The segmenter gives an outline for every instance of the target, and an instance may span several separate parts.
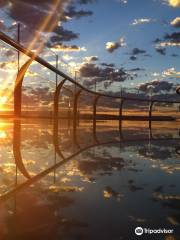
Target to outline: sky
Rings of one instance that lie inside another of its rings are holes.
[[[117,94],[123,89],[137,90],[146,93],[151,89],[154,94],[161,93],[166,94],[170,92],[174,93],[176,87],[179,83],[180,71],[180,63],[179,59],[180,51],[180,0],[68,0],[43,0],[2,0],[0,3],[0,30],[4,32],[13,38],[17,39],[17,23],[21,23],[21,44],[30,48],[35,51],[39,50],[39,54],[52,64],[55,64],[55,55],[59,55],[59,69],[67,73],[72,76],[77,75],[77,80],[86,87],[91,89],[95,89],[95,82],[97,91],[111,92]],[[16,57],[12,54],[7,54],[7,49],[1,47],[1,68],[2,74],[9,74],[9,70],[13,66],[4,63],[7,57],[11,57],[13,65]],[[34,77],[35,83],[37,77],[42,76],[50,79],[52,75],[34,63],[29,74],[30,78]],[[33,39],[36,39],[35,43],[32,45]],[[42,24],[46,21],[45,27]],[[13,78],[9,78],[10,83]],[[33,86],[33,80],[30,85]]]

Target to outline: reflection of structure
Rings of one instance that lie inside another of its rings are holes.
[[[54,116],[57,117],[58,115],[58,101],[61,88],[66,80],[67,81],[74,85],[76,90],[72,105],[73,107],[73,120],[74,124],[73,125],[75,129],[78,122],[77,123],[78,104],[78,100],[80,95],[82,91],[91,94],[96,99],[93,104],[94,109],[93,122],[94,124],[97,116],[96,113],[97,102],[100,97],[106,97],[112,99],[121,101],[119,115],[116,119],[124,119],[125,116],[122,116],[122,110],[124,101],[131,101],[133,102],[138,101],[142,103],[150,103],[149,111],[149,115],[144,120],[149,120],[149,124],[151,128],[151,121],[155,119],[155,117],[152,117],[153,103],[180,103],[179,101],[166,101],[153,99],[144,99],[130,98],[122,96],[114,96],[90,90],[86,88],[64,73],[59,70],[58,68],[53,66],[37,55],[25,48],[20,45],[6,35],[0,32],[0,40],[1,40],[13,47],[20,52],[31,58],[26,62],[18,72],[18,75],[16,81],[14,93],[14,110],[15,116],[20,117],[21,115],[21,101],[22,87],[23,77],[25,76],[26,72],[32,61],[35,61],[41,64],[42,66],[56,74],[56,83],[57,81],[57,77],[60,76],[64,79],[57,87],[55,92],[54,105]],[[134,120],[133,116],[128,120]],[[169,120],[173,120],[173,118],[169,117]],[[157,115],[155,120],[158,120]],[[162,116],[160,120],[163,120]],[[179,94],[179,89],[178,92]],[[168,119],[163,119],[166,120]]]
[[[31,178],[23,163],[23,160],[21,154],[21,124],[20,120],[14,120],[14,124],[13,137],[13,150],[15,162],[17,167],[23,175],[27,178]]]
[[[65,157],[60,148],[58,138],[59,140],[58,129],[58,119],[54,122],[53,141],[55,152],[60,158],[59,162],[54,161],[54,165],[48,168],[35,176],[30,177],[30,175],[25,167],[23,163],[23,160],[21,154],[21,122],[16,120],[14,123],[13,145],[13,149],[15,160],[15,161],[17,168],[28,180],[22,184],[18,185],[12,190],[8,193],[2,196],[1,196],[0,200],[4,200],[12,196],[18,191],[27,187],[32,184],[33,184],[38,181],[42,178],[50,173],[54,172],[55,174],[55,170],[64,164],[68,162],[76,157],[80,154],[90,149],[93,149],[94,147],[103,146],[110,144],[122,143],[122,145],[132,143],[130,144],[135,144],[143,142],[158,142],[168,140],[173,140],[171,141],[178,140],[179,142],[179,138],[154,138],[152,132],[150,131],[149,137],[141,138],[136,138],[132,137],[132,139],[129,139],[124,137],[119,140],[113,140],[109,141],[105,140],[103,135],[103,139],[101,142],[97,137],[97,132],[95,132],[95,134],[96,138],[94,139],[94,133],[93,131],[92,136],[94,140],[93,143],[92,144],[86,143],[89,144],[83,147],[81,145],[78,141],[77,131],[75,132],[76,134],[75,139],[76,137],[76,143],[78,147],[74,153],[73,152],[71,156]],[[120,130],[123,132],[123,129]]]
[[[180,94],[180,87],[179,85],[176,89],[176,93],[179,94]]]

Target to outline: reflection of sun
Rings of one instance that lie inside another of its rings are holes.
[[[5,139],[7,136],[6,132],[2,131],[0,131],[0,139]]]
[[[3,108],[3,106],[7,101],[7,97],[5,96],[0,96],[0,110],[4,109]]]

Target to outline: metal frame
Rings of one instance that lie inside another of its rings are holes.
[[[15,82],[14,93],[14,113],[15,117],[21,117],[21,113],[22,99],[22,85],[24,78],[25,75],[29,67],[33,60],[34,59],[30,59],[24,64],[23,65],[18,72]]]
[[[61,71],[56,67],[53,66],[33,52],[16,42],[5,34],[1,32],[0,33],[0,40],[1,40],[18,50],[20,52],[25,54],[25,55],[30,57],[31,59],[26,62],[21,68],[18,73],[16,80],[16,82],[14,92],[14,113],[16,117],[21,117],[22,85],[23,79],[28,68],[32,61],[36,61],[56,74],[56,83],[57,81],[58,76],[60,76],[64,78],[64,79],[57,88],[61,88],[55,92],[54,109],[55,110],[54,115],[56,118],[58,115],[58,102],[60,91],[62,87],[61,84],[64,85],[63,84],[66,80],[72,83],[77,87],[80,89],[75,95],[74,99],[73,108],[74,106],[73,113],[73,124],[74,128],[76,128],[77,118],[77,102],[81,91],[84,91],[88,93],[92,94],[96,97],[106,97],[114,99],[120,99],[122,103],[127,100],[134,101],[147,102],[150,104],[149,111],[149,127],[151,127],[152,115],[152,109],[154,102],[161,103],[180,103],[180,101],[157,100],[132,98],[119,96],[114,96],[90,90],[86,88],[82,85],[77,82],[72,78]],[[178,87],[176,91],[179,95],[180,93],[180,87]],[[121,105],[119,115],[122,116],[122,107]],[[94,115],[93,113],[93,120],[96,113],[96,111]]]

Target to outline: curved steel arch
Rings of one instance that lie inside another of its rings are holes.
[[[57,87],[54,95],[54,118],[58,118],[59,106],[59,98],[60,92],[64,84],[67,79],[66,78],[62,80]]]
[[[24,77],[29,67],[33,60],[32,58],[30,59],[26,62],[25,62],[18,72],[15,82],[14,93],[14,115],[17,117],[21,117],[21,113],[22,97],[22,85]]]

